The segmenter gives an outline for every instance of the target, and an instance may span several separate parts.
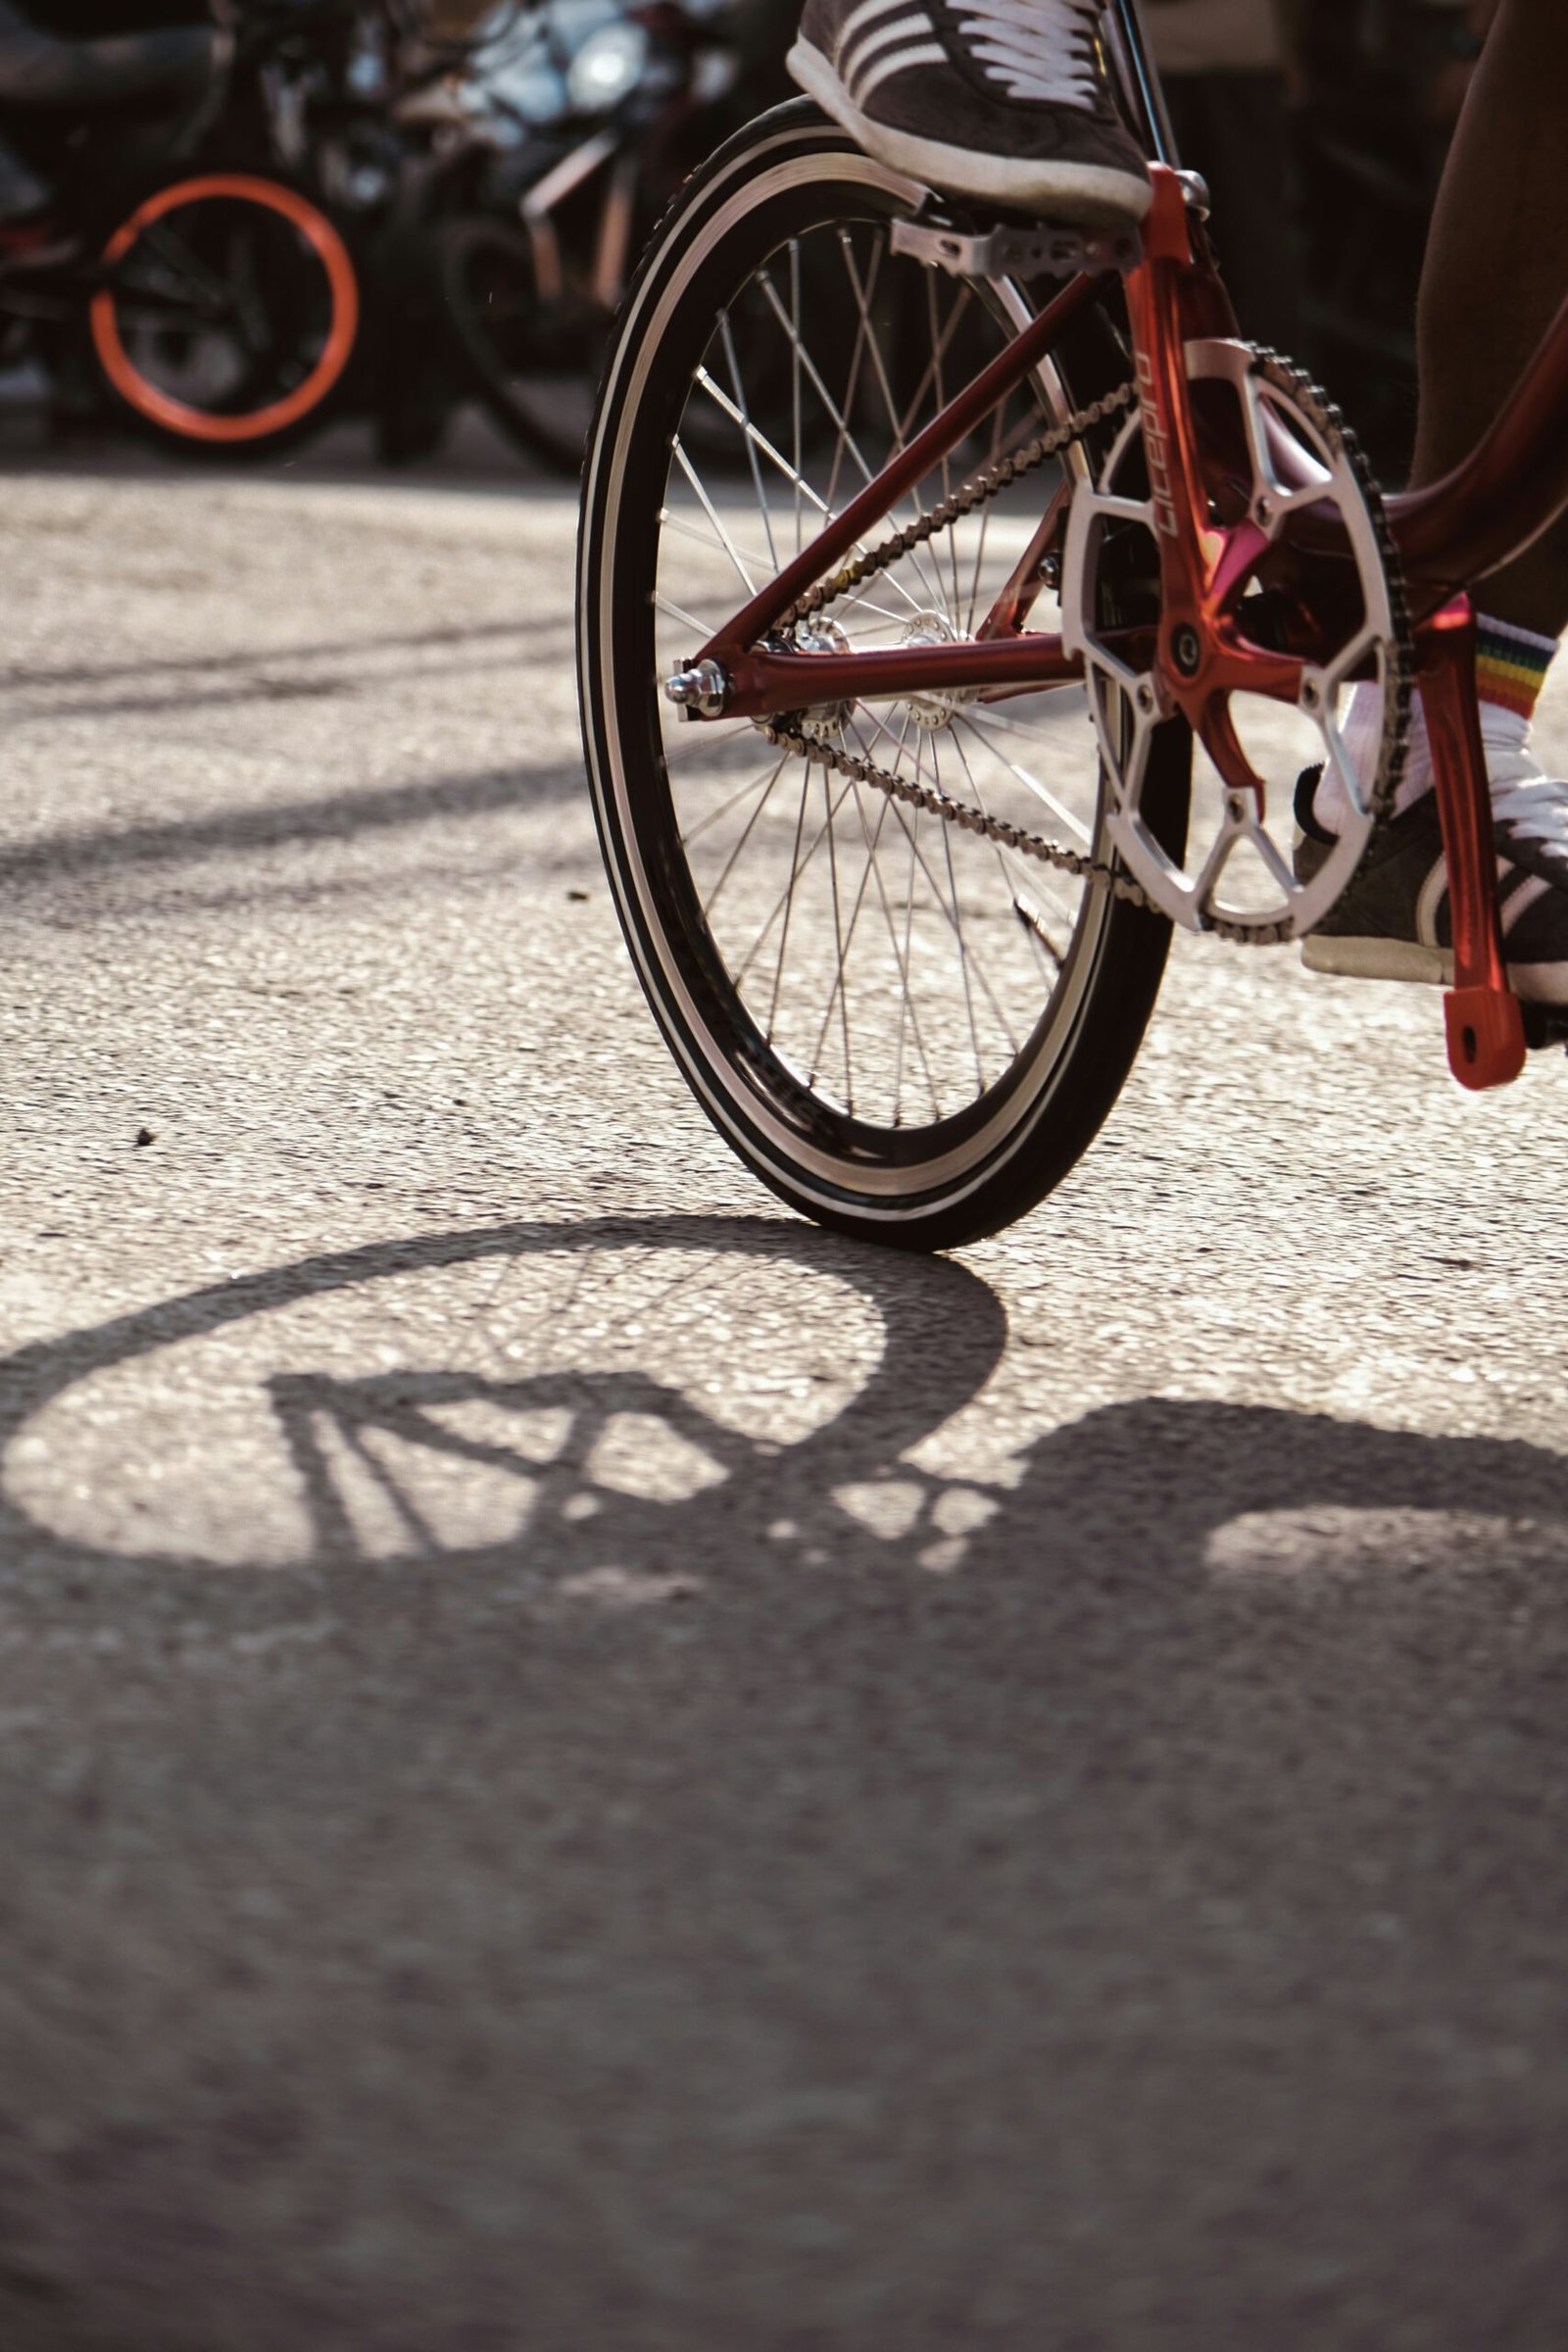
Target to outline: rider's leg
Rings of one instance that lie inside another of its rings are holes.
[[[1466,456],[1495,416],[1568,291],[1568,8],[1559,0],[1501,0],[1461,115],[1434,216],[1418,307],[1420,403],[1413,481],[1433,482]],[[1555,638],[1568,626],[1568,524],[1559,523],[1520,560],[1481,585],[1480,600],[1491,616],[1541,636]]]
[[[1561,164],[1568,133],[1568,11],[1559,0],[1501,0],[1458,126],[1437,207],[1419,300],[1420,408],[1414,481],[1431,483],[1463,460],[1490,425],[1568,290],[1568,181]],[[1530,716],[1557,637],[1568,623],[1568,525],[1558,523],[1520,560],[1482,584],[1478,690],[1499,866],[1498,906],[1510,977],[1521,995],[1568,1006],[1568,786],[1545,775],[1529,749]],[[1303,954],[1315,968],[1351,974],[1441,980],[1449,965],[1445,846],[1431,789],[1432,763],[1418,700],[1396,818]],[[1344,794],[1333,779],[1298,799],[1306,833],[1298,860],[1309,871],[1345,813]],[[1378,690],[1357,686],[1346,728],[1347,748],[1359,773],[1371,772],[1383,727]]]

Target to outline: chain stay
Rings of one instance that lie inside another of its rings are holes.
[[[1387,579],[1395,629],[1388,651],[1383,740],[1373,801],[1377,832],[1390,820],[1403,765],[1410,722],[1412,655],[1408,619],[1397,554],[1376,481],[1357,441],[1339,411],[1301,368],[1270,350],[1258,348],[1253,355],[1257,370],[1298,400],[1320,431],[1342,448],[1373,524]],[[1158,915],[1163,912],[1152,895],[1117,863],[1086,855],[957,800],[934,785],[922,784],[787,724],[758,721],[759,730],[771,746],[797,753],[834,772],[1075,878],[1104,882],[1117,897]],[[808,591],[780,616],[780,627],[791,628],[884,570],[1134,403],[1138,388],[1131,378],[999,464],[974,476],[946,499]],[[1293,935],[1289,924],[1246,925],[1209,915],[1204,930],[1230,944],[1267,947],[1286,943]]]

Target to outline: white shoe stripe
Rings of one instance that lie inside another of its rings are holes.
[[[1522,915],[1544,896],[1551,891],[1552,885],[1541,876],[1528,876],[1499,903],[1500,925],[1505,939],[1511,932]]]
[[[835,62],[842,60],[849,46],[863,26],[906,4],[906,0],[860,0],[860,5],[854,9],[839,29],[835,47]]]
[[[1417,941],[1429,950],[1439,947],[1438,913],[1446,894],[1448,878],[1446,857],[1441,856],[1427,876],[1418,895],[1414,911],[1414,927]]]
[[[856,105],[862,105],[879,84],[896,74],[922,65],[946,65],[947,53],[940,44],[932,42],[900,51],[880,61],[854,93]]]
[[[1553,887],[1542,877],[1528,875],[1502,858],[1497,859],[1498,915],[1500,928],[1505,939],[1528,909]],[[1447,892],[1448,878],[1446,857],[1440,857],[1423,884],[1415,905],[1414,919],[1416,939],[1427,948],[1439,945],[1438,915]]]
[[[900,41],[908,42],[931,36],[934,30],[930,18],[922,11],[917,10],[869,33],[858,43],[854,58],[841,51],[840,66],[847,86],[858,103],[861,92],[862,77],[872,59],[887,50],[889,45]]]

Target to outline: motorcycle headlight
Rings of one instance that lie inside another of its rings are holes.
[[[588,36],[569,62],[566,78],[572,109],[582,115],[599,115],[611,112],[635,89],[647,59],[648,35],[642,26],[626,23],[607,24]]]

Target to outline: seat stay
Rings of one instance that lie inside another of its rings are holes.
[[[1110,275],[1080,273],[975,377],[823,527],[814,539],[713,634],[697,655],[694,667],[714,662],[728,674],[803,595],[824,580],[919,481],[928,476],[1008,391],[1024,381]]]

